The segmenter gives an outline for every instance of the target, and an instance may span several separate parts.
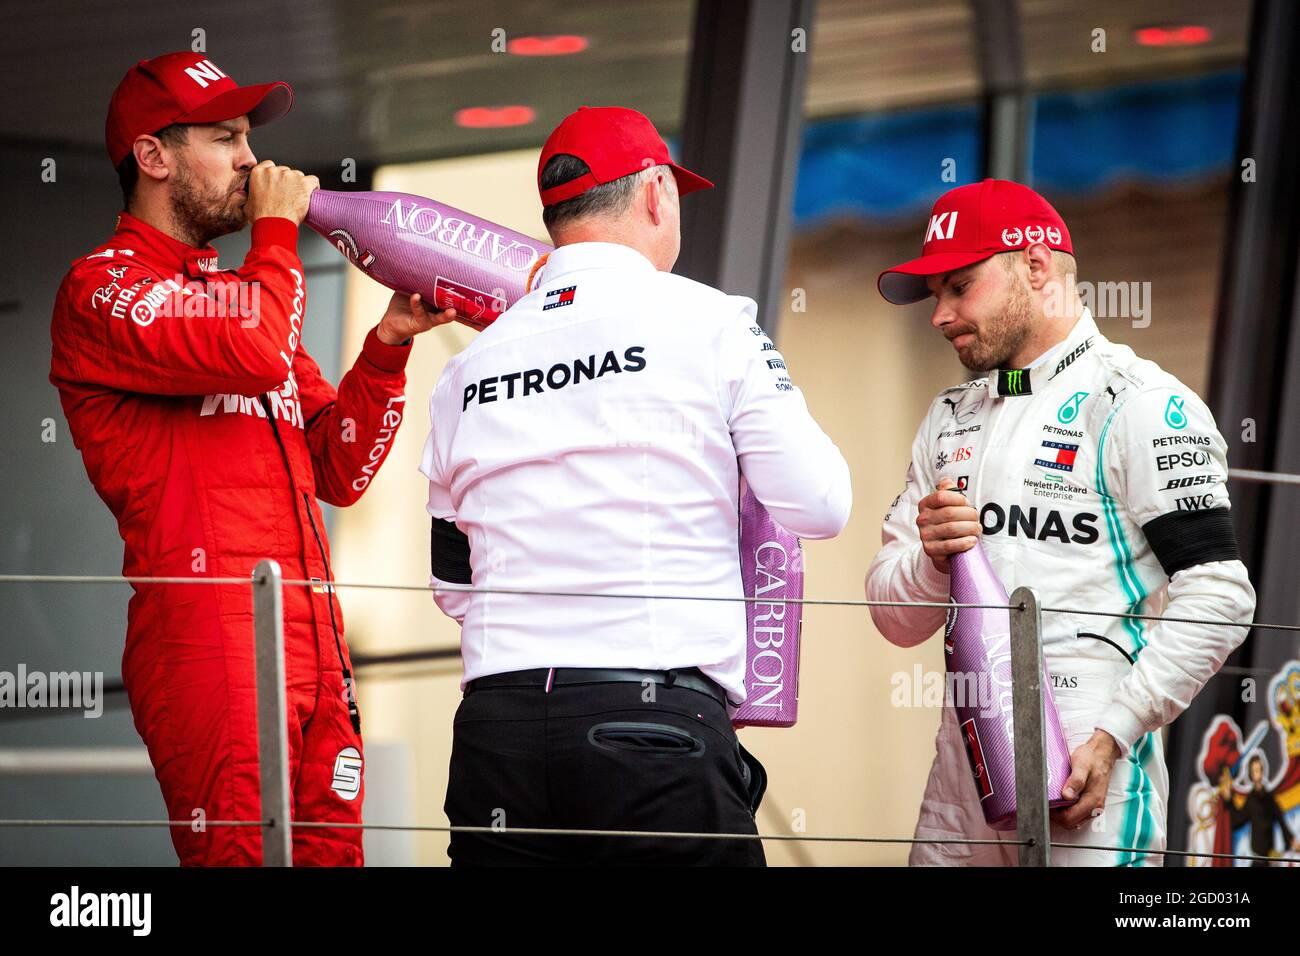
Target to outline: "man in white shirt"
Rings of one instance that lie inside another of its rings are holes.
[[[452,825],[754,833],[761,766],[740,748],[728,713],[744,699],[745,607],[740,601],[681,600],[682,596],[741,598],[737,519],[741,475],[780,523],[803,538],[830,538],[844,528],[852,502],[847,464],[814,421],[779,352],[756,323],[756,303],[671,274],[680,246],[678,196],[713,184],[675,165],[650,121],[635,110],[612,108],[578,109],[556,128],[541,151],[538,177],[546,224],[557,247],[537,275],[533,289],[448,363],[431,399],[432,430],[425,447],[434,583],[474,584],[476,593],[436,591],[440,607],[461,622],[465,696],[456,714],[446,810]],[[600,862],[761,865],[765,859],[758,841],[454,835],[449,850],[453,865]],[[596,594],[592,597],[491,593],[504,589]]]
[[[1005,586],[1034,586],[1043,605],[1081,609],[1083,613],[1043,613],[1043,649],[1073,768],[1063,794],[1076,802],[1053,813],[1054,865],[1162,866],[1169,785],[1158,731],[1182,712],[1245,636],[1254,609],[1254,594],[1236,544],[1229,512],[1225,442],[1205,404],[1175,377],[1105,337],[1073,289],[1076,268],[1069,231],[1051,204],[1023,184],[991,179],[950,190],[934,206],[921,257],[884,272],[877,283],[882,296],[897,305],[934,298],[931,324],[950,341],[963,365],[989,376],[944,390],[935,399],[915,438],[905,488],[885,515],[881,547],[866,576],[867,597],[879,601],[947,601],[950,555],[972,549],[978,538]],[[945,709],[916,832],[917,840],[1007,839],[987,827],[952,706]],[[888,641],[907,648],[928,639],[944,622],[943,608],[876,606],[871,616]],[[1006,865],[1016,862],[1017,847],[938,842],[914,845],[910,864]],[[1160,615],[1162,611],[1173,620],[1156,622],[1086,613]]]

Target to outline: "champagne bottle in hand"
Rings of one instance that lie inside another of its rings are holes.
[[[1004,609],[951,607],[948,614],[944,636],[945,661],[957,717],[986,822],[994,829],[1007,830],[1016,827],[1015,765],[1011,687],[1010,611]],[[973,548],[951,555],[950,599],[956,604],[1009,605],[1009,598],[979,541]],[[1060,795],[1070,773],[1070,759],[1053,696],[1051,679],[1045,664],[1042,679],[1049,807],[1054,808],[1073,803]]]

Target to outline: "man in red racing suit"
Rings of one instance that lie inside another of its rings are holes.
[[[172,820],[197,821],[170,831],[183,865],[258,865],[262,858],[258,827],[205,826],[206,821],[261,819],[251,586],[202,584],[204,578],[246,578],[264,557],[277,560],[286,579],[332,579],[319,499],[339,506],[356,501],[381,465],[403,417],[405,370],[412,334],[432,326],[422,308],[397,296],[336,392],[300,344],[307,293],[297,248],[298,226],[315,178],[256,162],[245,142],[234,163],[252,219],[252,246],[239,270],[219,270],[214,249],[197,247],[125,211],[111,239],[73,263],[58,292],[53,313],[52,380],[93,485],[116,517],[124,545],[124,575],[196,578],[196,584],[136,584],[129,606],[123,675],[137,729],[149,751]],[[362,744],[340,605],[325,587],[290,586],[283,597],[291,787],[294,819],[355,824],[362,820]],[[360,829],[295,829],[294,863],[313,865],[361,865],[363,856]],[[293,197],[290,204],[261,202],[260,211],[293,208],[295,212],[258,216],[252,207],[274,190]],[[166,62],[200,55],[174,54],[138,65],[176,81]],[[258,120],[255,111],[237,103],[236,131]],[[203,145],[208,127],[190,126],[189,149]],[[154,215],[163,228],[182,220]]]

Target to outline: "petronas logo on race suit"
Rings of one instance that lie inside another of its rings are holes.
[[[1087,397],[1089,393],[1080,391],[1075,393],[1071,398],[1066,400],[1058,409],[1058,421],[1063,424],[1069,424],[1077,418],[1081,404]]]
[[[1184,409],[1185,399],[1179,395],[1171,396],[1165,410],[1164,419],[1168,427],[1178,430],[1185,428],[1188,422]]]

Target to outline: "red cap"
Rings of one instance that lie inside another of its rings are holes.
[[[712,182],[673,163],[666,145],[649,119],[637,110],[619,107],[583,107],[565,118],[549,136],[542,149],[538,166],[538,184],[543,206],[549,206],[570,199],[597,185],[604,184],[637,172],[649,166],[667,165],[673,170],[680,195],[713,186]],[[591,172],[550,189],[541,189],[541,175],[548,161],[557,154],[568,154],[584,160]]]
[[[921,256],[882,272],[878,278],[878,290],[885,299],[894,304],[907,304],[923,300],[931,295],[924,278],[960,269],[1000,253],[1042,243],[1055,250],[1073,254],[1069,233],[1059,214],[1042,196],[1024,185],[1006,180],[985,179],[981,182],[954,188],[939,198],[934,205],[927,229]]]
[[[113,93],[106,122],[106,146],[113,165],[118,166],[131,150],[136,138],[144,134],[152,134],[173,123],[215,123],[247,115],[252,126],[268,123],[286,114],[293,103],[293,91],[287,83],[277,82],[240,87],[202,53],[187,51],[167,54],[139,62],[127,72]]]

